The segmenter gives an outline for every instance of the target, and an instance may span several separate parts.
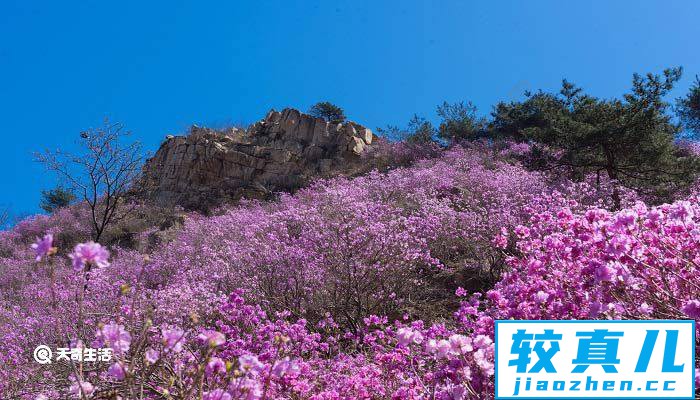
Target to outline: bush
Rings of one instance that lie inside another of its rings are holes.
[[[477,108],[471,102],[450,104],[445,101],[442,105],[437,107],[437,113],[442,119],[437,133],[440,137],[448,142],[456,142],[474,140],[484,136],[485,132],[486,123],[485,119],[477,116]]]

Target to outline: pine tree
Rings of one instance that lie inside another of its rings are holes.
[[[522,103],[501,104],[494,110],[493,132],[543,144],[553,149],[557,157],[550,157],[548,166],[569,170],[574,176],[581,177],[588,173],[603,173],[621,185],[635,190],[657,202],[667,200],[675,193],[690,186],[694,181],[700,169],[700,165],[697,158],[680,149],[675,142],[680,129],[671,119],[667,112],[669,105],[663,99],[681,77],[681,68],[666,69],[662,75],[648,74],[644,76],[634,74],[631,91],[619,99],[602,99],[587,95],[574,85],[564,80],[559,95],[554,95],[540,92],[530,96]],[[616,206],[620,206],[620,195],[616,189],[612,196]]]
[[[700,77],[696,76],[696,79],[688,94],[683,98],[677,99],[676,106],[677,111],[682,123],[688,130],[696,135],[700,135]]]
[[[65,207],[71,204],[76,198],[75,194],[71,191],[60,186],[53,189],[42,191],[40,206],[45,212],[51,213],[58,209]]]
[[[329,122],[336,123],[341,123],[345,121],[346,117],[345,117],[343,109],[329,102],[319,102],[312,106],[309,110],[309,114],[313,116],[318,118],[322,118]]]

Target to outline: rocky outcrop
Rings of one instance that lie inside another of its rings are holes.
[[[361,155],[371,147],[374,136],[370,130],[354,122],[332,123],[300,112],[294,109],[286,109],[281,112],[271,110],[263,120],[257,122],[246,130],[234,128],[220,131],[193,126],[186,136],[168,136],[154,156],[146,162],[141,186],[150,198],[163,205],[180,205],[186,208],[204,210],[228,201],[233,201],[243,198],[266,198],[272,193],[282,191],[292,191],[306,184],[310,179],[338,174],[351,174],[362,165]]]

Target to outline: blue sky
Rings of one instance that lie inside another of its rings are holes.
[[[258,120],[271,108],[296,107],[304,110],[320,99],[343,105],[349,118],[371,127],[405,123],[415,112],[434,120],[435,106],[443,101],[472,100],[485,115],[497,101],[520,98],[524,90],[556,90],[563,76],[601,97],[617,96],[629,88],[632,72],[661,71],[664,67],[682,65],[686,72],[673,97],[683,94],[700,71],[700,1],[448,1],[362,1],[148,1],[0,1],[0,132],[4,149],[0,159],[1,205],[10,207],[15,214],[37,213],[40,190],[55,186],[57,180],[32,160],[32,152],[46,148],[71,148],[81,130],[98,125],[106,117],[122,122],[153,152],[166,134],[184,132],[190,124],[217,125]]]

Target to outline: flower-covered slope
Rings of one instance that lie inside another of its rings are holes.
[[[247,203],[210,217],[190,215],[176,239],[147,254],[90,243],[80,207],[61,210],[52,216],[31,218],[0,237],[0,392],[3,398],[140,398],[217,399],[492,398],[493,388],[493,323],[494,319],[649,318],[700,318],[700,205],[696,197],[653,208],[628,196],[627,208],[616,213],[605,209],[610,187],[568,183],[525,170],[505,155],[482,149],[454,149],[408,168],[356,178],[324,181],[272,203]],[[114,357],[108,362],[56,363],[41,365],[32,361],[31,351],[39,344],[71,348],[110,347]]]

